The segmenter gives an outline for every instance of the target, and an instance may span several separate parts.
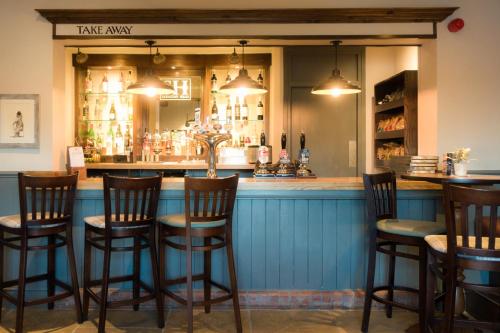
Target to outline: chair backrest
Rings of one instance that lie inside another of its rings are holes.
[[[78,173],[70,174],[58,172],[35,172],[27,174],[20,172],[18,175],[19,194],[20,206],[21,228],[28,227],[72,222],[74,201],[78,178]]]
[[[110,176],[107,174],[103,174],[105,217],[105,228],[124,227],[133,227],[148,226],[155,222],[162,180],[162,174],[151,177],[142,177],[138,178]]]
[[[493,257],[500,258],[500,250],[495,250],[495,242],[500,242],[500,235],[497,234],[498,226],[500,222],[498,207],[500,204],[500,190],[495,189],[473,188],[460,186],[444,183],[443,185],[447,235],[447,240],[448,256],[453,259],[457,255],[477,257]],[[457,223],[457,216],[454,211],[459,210],[460,223]],[[457,234],[460,235],[457,240]],[[484,222],[488,219],[488,223]]]
[[[369,222],[374,222],[381,219],[392,218],[397,218],[396,185],[396,178],[395,174],[393,171],[387,172],[375,174],[363,174],[363,179],[367,204]]]
[[[212,179],[208,178],[197,178],[185,177],[185,203],[186,227],[190,228],[191,222],[211,222],[225,219],[230,226],[232,222],[232,216],[238,185],[239,173],[229,177]]]

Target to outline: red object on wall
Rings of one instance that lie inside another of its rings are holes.
[[[448,30],[451,32],[457,32],[461,30],[464,26],[464,20],[460,18],[455,18],[457,19],[453,19],[448,25]]]

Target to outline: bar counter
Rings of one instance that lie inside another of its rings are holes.
[[[233,233],[238,279],[243,305],[293,307],[330,307],[334,305],[351,308],[361,306],[366,274],[368,236],[365,214],[365,203],[362,179],[358,177],[346,178],[291,179],[264,180],[249,178],[240,179],[233,224]],[[400,180],[398,184],[398,217],[435,221],[436,211],[441,199],[441,187],[431,183]],[[83,256],[84,216],[103,215],[102,178],[88,179],[79,182],[75,206],[74,229],[75,247],[79,275],[83,273]],[[158,216],[182,212],[184,207],[183,178],[164,178],[158,212]],[[19,210],[17,188],[17,174],[0,174],[0,215],[16,214]],[[398,263],[397,283],[406,283],[415,287],[418,267],[402,258]],[[171,249],[167,254],[169,278],[185,273],[185,255]],[[213,252],[213,280],[228,284],[228,279],[225,256],[220,250]],[[130,274],[132,267],[131,255],[114,254],[111,275]],[[28,259],[29,274],[39,274],[45,271],[46,266],[44,254],[33,253]],[[6,265],[6,279],[16,278],[18,257],[10,253],[10,265]],[[57,273],[67,277],[67,269],[64,255],[57,258]],[[194,272],[200,272],[203,266],[202,256],[197,252],[193,258]],[[386,266],[377,264],[376,283],[385,280]],[[32,284],[29,292],[45,295],[45,284]],[[141,260],[141,271],[146,278],[152,274],[147,260]],[[101,253],[96,253],[94,272],[101,272]],[[130,291],[130,285],[124,284],[122,288]],[[143,256],[150,255],[143,251]]]

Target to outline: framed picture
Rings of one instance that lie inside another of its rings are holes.
[[[0,94],[0,148],[39,148],[39,95],[35,94]]]

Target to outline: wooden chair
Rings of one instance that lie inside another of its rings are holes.
[[[78,176],[77,174],[63,175],[57,175],[49,173],[34,175],[18,174],[20,214],[0,217],[0,315],[3,298],[16,305],[16,323],[15,332],[20,333],[23,329],[24,306],[36,305],[48,303],[48,310],[54,309],[54,302],[70,296],[74,296],[75,308],[78,323],[82,323],[82,314],[72,235],[73,206]],[[3,282],[3,270],[4,246],[20,251],[19,275],[18,279]],[[39,251],[47,249],[47,273],[33,276],[27,277],[27,257],[29,251]],[[71,281],[71,286],[56,278],[56,248],[66,245]],[[47,298],[26,300],[26,283],[47,280]],[[30,245],[30,240],[47,238],[47,244]],[[11,295],[6,289],[13,286],[17,286],[17,297]],[[56,294],[56,286],[65,291]],[[5,238],[6,233],[14,236]]]
[[[499,229],[500,221],[498,207],[500,203],[500,190],[463,187],[444,183],[444,203],[447,235],[426,235],[425,239],[429,246],[428,249],[429,263],[427,271],[427,285],[428,299],[435,291],[436,276],[444,280],[446,287],[444,321],[442,327],[445,332],[453,332],[456,326],[500,331],[500,318],[495,322],[478,321],[454,316],[456,288],[460,287],[485,294],[500,296],[500,286],[492,286],[485,284],[465,282],[462,278],[458,278],[457,271],[465,269],[483,271],[500,272],[500,233]],[[430,330],[437,321],[434,317],[434,306],[433,302],[428,302],[426,321],[426,327]],[[460,223],[456,220],[460,217]],[[484,220],[488,220],[487,225]],[[460,213],[456,214],[457,209]]]
[[[154,177],[140,178],[114,177],[104,174],[103,178],[104,188],[104,215],[85,217],[84,287],[83,310],[85,320],[88,316],[89,301],[90,297],[99,304],[100,310],[99,315],[98,332],[105,333],[106,312],[107,308],[114,308],[128,305],[132,305],[135,312],[139,309],[139,304],[151,300],[156,299],[158,327],[162,328],[164,324],[163,302],[160,289],[155,238],[156,217],[162,179],[161,173]],[[114,277],[110,278],[111,253],[115,251],[133,251],[133,271],[132,275]],[[110,283],[119,283],[132,280],[133,288],[133,298],[124,300],[108,301],[108,288]],[[140,275],[140,250],[150,248],[150,253],[153,277],[153,288],[142,281]],[[104,252],[104,258],[102,279],[96,280],[91,280],[91,250],[92,246]],[[118,239],[133,239],[133,246],[113,246],[113,241]],[[101,286],[101,293],[94,292],[91,287]],[[148,294],[141,296],[140,289],[145,290]]]
[[[426,244],[424,240],[425,235],[445,233],[444,225],[429,221],[405,220],[397,219],[397,200],[396,177],[393,171],[377,174],[364,174],[363,176],[367,205],[369,232],[369,257],[365,299],[362,326],[363,333],[368,331],[372,300],[385,304],[387,317],[392,318],[392,307],[395,306],[419,313],[420,331],[423,332],[425,315],[426,279]],[[402,257],[419,261],[419,289],[403,286],[395,286],[394,282],[395,276],[395,266],[396,257]],[[389,264],[388,285],[374,287],[374,281],[376,265],[376,255],[377,251],[389,255]],[[418,307],[414,307],[394,301],[394,289],[418,294]],[[396,250],[399,245],[411,246],[418,248],[418,254],[403,252]],[[387,291],[387,299],[376,295],[377,291]]]
[[[238,174],[230,177],[214,179],[185,177],[185,213],[165,216],[159,218],[159,242],[160,276],[161,286],[163,293],[178,302],[187,306],[188,332],[193,332],[193,306],[203,305],[206,313],[210,312],[211,304],[217,303],[232,299],[237,332],[242,332],[242,328],[232,241],[232,217],[238,183]],[[167,246],[180,250],[186,251],[186,277],[167,280],[165,274],[165,251]],[[211,251],[226,247],[231,288],[226,287],[211,279]],[[204,251],[204,272],[193,276],[192,267],[192,251]],[[192,281],[202,280],[204,284],[204,300],[194,302]],[[167,288],[181,283],[187,283],[187,300]],[[215,298],[211,297],[211,285],[226,292],[225,295]],[[203,238],[203,245],[193,245],[193,237]],[[183,237],[184,242],[177,242],[173,237]]]

